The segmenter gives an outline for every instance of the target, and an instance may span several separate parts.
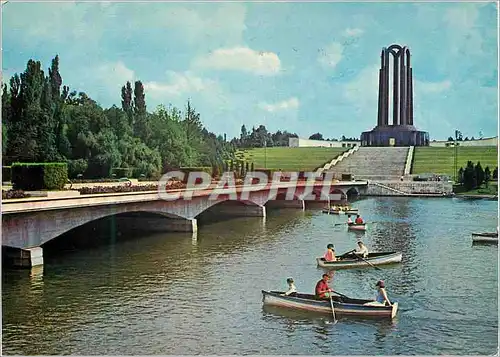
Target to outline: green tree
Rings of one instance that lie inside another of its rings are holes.
[[[311,140],[324,140],[323,135],[320,133],[314,133],[316,134],[312,134],[309,138]]]
[[[463,183],[466,190],[470,190],[476,187],[476,172],[473,163],[470,161],[468,161],[463,176]]]
[[[133,102],[132,100],[133,92],[131,84],[128,80],[125,86],[123,86],[121,90],[122,104],[122,109],[125,113],[127,116],[129,122],[129,126],[132,127],[134,123],[133,118]]]
[[[461,166],[460,169],[458,171],[458,183],[463,184],[464,184],[464,170]]]
[[[475,187],[479,187],[484,183],[484,179],[485,175],[481,165],[480,162],[478,162],[475,167],[476,185]]]
[[[491,179],[491,172],[489,168],[489,166],[487,166],[484,171],[484,183],[485,183],[487,187],[488,185],[488,184]]]

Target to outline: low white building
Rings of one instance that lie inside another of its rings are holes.
[[[334,141],[318,140],[314,140],[299,138],[289,138],[289,147],[348,147],[359,146],[361,142],[359,141]]]
[[[473,140],[461,141],[457,141],[458,146],[498,146],[498,136],[496,137],[486,138]],[[431,141],[429,142],[429,146],[434,147],[443,147],[454,146],[454,141],[442,140],[437,140],[435,141]]]

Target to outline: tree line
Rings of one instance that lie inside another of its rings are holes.
[[[30,59],[23,73],[13,75],[2,87],[2,141],[3,165],[9,165],[14,162],[68,162],[69,178],[82,174],[86,178],[109,177],[114,169],[128,169],[135,178],[140,175],[154,177],[173,168],[186,167],[219,167],[229,160],[235,159],[235,149],[242,147],[288,146],[288,138],[297,135],[286,132],[269,133],[263,124],[248,133],[243,124],[241,137],[226,141],[226,135],[217,135],[207,130],[202,124],[200,115],[189,100],[183,110],[170,106],[161,105],[151,112],[147,110],[145,90],[141,81],[126,82],[121,89],[121,106],[102,107],[86,93],[73,90],[63,84],[63,79],[59,70],[59,56],[55,55],[47,72],[43,70],[40,62]]]
[[[63,81],[59,68],[59,56],[55,55],[47,72],[43,70],[41,62],[30,59],[22,73],[13,75],[8,82],[2,84],[2,165],[7,166],[14,162],[67,162],[69,178],[74,178],[81,174],[86,178],[110,177],[114,170],[127,169],[133,177],[154,177],[173,168],[186,167],[220,167],[230,160],[236,160],[235,153],[238,148],[289,146],[289,138],[299,135],[286,131],[269,132],[263,124],[249,129],[242,124],[240,136],[227,141],[226,134],[218,135],[207,130],[202,123],[200,115],[189,100],[182,110],[172,106],[159,105],[152,111],[148,111],[144,86],[140,80],[125,83],[121,89],[121,106],[103,107],[84,92],[70,89]]]
[[[308,138],[311,140],[316,140],[335,141],[339,141],[338,139],[334,138],[326,138],[326,140],[320,132],[313,134]],[[347,137],[343,135],[342,135],[340,139],[340,141],[359,141],[359,139],[352,137]]]
[[[482,186],[483,184],[487,185],[491,179],[497,179],[498,175],[498,167],[495,167],[492,173],[488,166],[483,169],[479,161],[475,166],[472,161],[468,161],[465,169],[461,166],[458,172],[458,179],[459,183],[463,185],[466,190],[470,190],[478,188]]]

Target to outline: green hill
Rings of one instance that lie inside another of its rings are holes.
[[[311,171],[316,168],[335,158],[339,154],[349,149],[347,148],[309,147],[297,148],[298,147],[270,147],[266,148],[241,149],[236,154],[238,159],[253,162],[255,168],[265,168],[273,170],[294,171]]]
[[[454,177],[454,167],[455,147],[416,147],[414,153],[414,158],[412,170],[412,174],[431,173],[448,175]],[[469,160],[475,164],[479,161],[483,169],[489,165],[491,172],[498,164],[497,146],[483,146],[469,147],[459,146],[457,149],[457,170],[461,167],[465,167]]]

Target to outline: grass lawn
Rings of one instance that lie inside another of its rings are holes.
[[[310,171],[332,159],[344,151],[348,151],[348,148],[309,147],[298,148],[296,147],[269,147],[267,148],[256,148],[239,150],[236,155],[241,159],[249,162],[253,162],[255,168],[265,168],[273,170],[294,171]]]
[[[412,174],[432,173],[448,175],[453,178],[454,174],[454,162],[455,148],[451,147],[416,147],[414,153],[414,160],[412,170]],[[497,154],[497,146],[486,146],[482,147],[457,147],[457,170],[461,167],[465,168],[467,161],[471,161],[475,164],[480,161],[482,168],[489,166],[491,173],[497,165],[498,167]]]
[[[458,192],[455,194],[460,195],[497,195],[498,193],[498,186],[496,183],[492,183],[490,182],[488,186],[484,185],[483,185],[479,188],[474,189],[469,191]]]

